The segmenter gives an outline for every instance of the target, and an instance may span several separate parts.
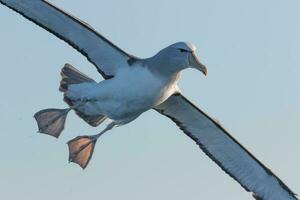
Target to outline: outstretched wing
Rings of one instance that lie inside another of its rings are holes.
[[[74,17],[44,0],[0,0],[0,3],[10,8],[24,16],[26,18],[32,21],[41,27],[52,33],[69,44],[85,56],[86,56],[89,61],[94,64],[101,75],[106,79],[113,77],[120,66],[121,67],[128,66],[128,60],[133,58],[131,56],[119,48],[97,32],[88,24]]]
[[[204,152],[229,175],[241,184],[247,191],[252,192],[255,198],[261,200],[295,200],[297,199],[294,193],[275,175],[258,160],[240,144],[222,127],[215,121],[194,105],[187,99],[179,93],[173,95],[166,101],[155,108],[157,111],[173,120],[181,130],[197,143]]]

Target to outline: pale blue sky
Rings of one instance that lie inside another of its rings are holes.
[[[68,155],[66,142],[77,135],[97,133],[103,126],[96,129],[90,127],[72,113],[68,118],[65,132],[59,140],[37,134],[37,127],[32,116],[38,110],[50,107],[66,107],[58,90],[60,69],[67,61],[95,79],[102,80],[92,65],[80,54],[63,42],[5,7],[0,6],[0,62],[1,66],[0,85],[1,96],[0,101],[1,140],[0,151],[1,162],[0,169],[0,191],[2,199],[34,200],[71,199],[140,200],[167,199],[178,200],[221,199],[252,200],[251,196],[221,170],[187,137],[169,120],[153,111],[146,113],[130,124],[113,130],[102,137],[97,144],[93,159],[85,171],[73,164],[67,162]],[[205,77],[197,71],[189,70],[184,72],[180,85],[183,93],[197,105],[222,123],[242,144],[271,169],[296,193],[300,193],[299,121],[300,113],[299,54],[300,50],[299,1],[259,0],[216,0],[206,1],[200,0],[172,1],[154,0],[148,1],[134,0],[122,1],[112,0],[103,2],[88,0],[83,1],[51,0],[55,4],[89,23],[101,33],[126,51],[140,57],[149,57],[165,46],[178,41],[191,41],[198,47],[198,55],[209,70],[209,76]]]

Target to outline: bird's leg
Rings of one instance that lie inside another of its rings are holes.
[[[69,108],[67,109],[45,109],[38,112],[34,115],[35,120],[36,119],[38,126],[39,130],[38,132],[50,135],[51,136],[58,138],[63,130],[64,128],[66,118],[68,113],[71,109]]]
[[[69,108],[65,109],[53,109],[55,108],[40,110],[42,111],[37,112],[34,116],[37,122],[39,130],[38,132],[41,133],[47,134],[54,137],[58,138],[63,130],[64,128],[66,118],[69,111],[85,104],[85,102],[81,102]]]
[[[80,99],[81,105],[82,105],[88,102],[96,102],[97,100],[97,98],[85,97],[84,97]]]
[[[112,121],[105,129],[98,134],[90,136],[79,136],[71,140],[67,143],[69,148],[69,162],[73,162],[79,165],[84,169],[85,169],[89,162],[93,154],[94,148],[97,141],[99,137],[107,131],[112,129],[116,124]]]

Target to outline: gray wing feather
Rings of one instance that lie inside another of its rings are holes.
[[[269,169],[267,168],[257,159],[231,136],[222,126],[194,105],[187,99],[179,93],[173,95],[163,103],[155,108],[157,111],[173,120],[180,128],[185,133],[198,144],[201,149],[217,164],[228,174],[238,182],[248,191],[253,193],[253,198],[264,200],[296,200],[297,198],[295,194]]]
[[[112,43],[93,29],[90,25],[74,17],[44,0],[0,0],[0,3],[12,9],[31,21],[55,35],[66,42],[85,56],[86,56],[88,60],[96,66],[98,71],[105,79],[109,79],[115,75],[117,70],[121,67],[129,67],[127,61],[134,56],[128,54]]]

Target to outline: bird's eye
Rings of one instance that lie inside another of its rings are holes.
[[[182,52],[191,52],[189,50],[183,49],[178,49]]]

